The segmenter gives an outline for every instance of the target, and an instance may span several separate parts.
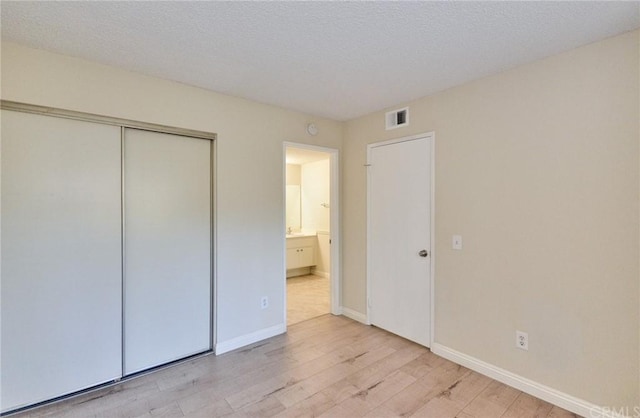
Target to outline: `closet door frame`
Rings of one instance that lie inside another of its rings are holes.
[[[216,170],[216,158],[217,134],[215,133],[144,122],[77,111],[37,105],[0,99],[0,109],[55,117],[115,126],[120,127],[121,150],[124,150],[124,133],[127,128],[135,129],[207,140],[211,141],[210,166],[210,218],[210,253],[210,323],[211,327],[210,336],[210,346],[208,351],[189,357],[190,358],[213,353],[216,341],[217,328],[215,310],[217,309],[216,262],[217,237],[216,232],[216,215],[217,211],[215,170]],[[129,376],[124,373],[124,339],[122,338],[122,379],[117,379],[110,383],[100,384],[96,387],[103,387],[119,383],[123,380],[135,377],[141,374],[167,366],[163,364]],[[121,264],[122,280],[124,280],[124,238],[124,200],[121,200],[121,249],[122,253]],[[78,395],[94,389],[88,388],[64,395],[38,404],[44,403]],[[124,199],[124,155],[121,151],[121,199]],[[3,413],[15,412],[32,407],[32,405],[10,411],[4,411]],[[122,333],[124,337],[124,324],[122,323]],[[180,359],[170,364],[186,360]],[[121,319],[124,323],[124,315],[122,314]],[[124,282],[121,288],[124,293]]]
[[[210,140],[215,142],[217,138],[217,134],[208,132],[152,123],[143,122],[121,118],[106,116],[84,112],[49,107],[5,100],[0,100],[0,108],[7,110],[45,115],[91,122],[136,129],[152,131],[156,132]]]

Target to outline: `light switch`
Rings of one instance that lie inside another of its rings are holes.
[[[461,235],[453,235],[452,242],[452,248],[455,250],[461,250],[462,248],[462,239]]]

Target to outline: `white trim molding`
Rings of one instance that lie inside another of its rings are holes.
[[[431,347],[431,351],[440,356],[519,390],[562,408],[570,411],[584,417],[593,418],[620,418],[625,417],[615,411],[588,402],[526,378],[498,367],[438,343],[433,342]]]
[[[344,316],[364,324],[367,325],[371,325],[368,321],[367,315],[351,309],[345,307],[341,307],[340,309],[341,313],[340,314]]]
[[[215,354],[218,355],[223,354],[242,347],[282,334],[286,332],[286,327],[284,323],[264,329],[229,340],[217,343],[215,347]]]
[[[311,274],[324,278],[330,279],[330,273],[328,272],[312,269],[311,272]]]
[[[330,162],[330,203],[329,207],[330,213],[330,270],[327,275],[330,280],[330,295],[331,313],[335,315],[340,315],[341,287],[341,234],[340,189],[340,150],[336,148],[332,148],[288,141],[283,141],[283,182],[286,183],[286,152],[287,148],[295,148],[323,152],[329,154]],[[286,238],[283,233],[283,265],[286,272]],[[286,285],[284,291],[284,321],[286,324]],[[283,185],[283,201],[286,201],[286,185]],[[283,225],[286,224],[285,218],[286,214],[283,210]]]

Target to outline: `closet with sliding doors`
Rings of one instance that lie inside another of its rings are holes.
[[[0,412],[14,411],[111,382],[212,349],[212,308],[213,154],[215,134],[149,124],[3,101],[1,115],[0,310],[1,315]]]

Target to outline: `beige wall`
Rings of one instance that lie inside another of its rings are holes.
[[[331,202],[330,185],[331,181],[330,172],[331,166],[330,159],[328,159],[308,163],[301,165],[301,170],[302,186],[301,190],[302,198],[302,229],[308,231],[317,231],[316,265],[314,269],[314,273],[325,277],[330,277],[330,208],[323,207],[321,204]]]
[[[341,147],[342,127],[340,123],[257,103],[86,61],[2,42],[2,99],[11,100],[218,133],[216,172],[217,196],[216,224],[217,228],[217,334],[219,343],[238,343],[284,326],[284,214],[283,141],[288,141],[337,148]],[[312,121],[319,127],[319,134],[313,138],[305,133],[306,124]],[[261,296],[269,296],[270,308],[260,309]]]
[[[286,164],[286,185],[296,185],[301,186],[301,166],[297,164]]]
[[[301,184],[302,206],[302,229],[313,231],[330,231],[330,210],[320,205],[324,203],[330,204],[330,160],[328,159],[308,163],[301,165]]]
[[[410,127],[384,131],[384,111],[346,123],[343,151],[343,306],[365,313],[366,245],[366,144],[434,130],[436,139],[435,287],[435,342],[574,396],[602,406],[640,406],[639,371],[640,331],[639,308],[639,95],[638,30],[476,81],[410,103]],[[515,329],[529,332],[529,352],[515,349]],[[451,251],[451,235],[462,234],[464,250]]]

